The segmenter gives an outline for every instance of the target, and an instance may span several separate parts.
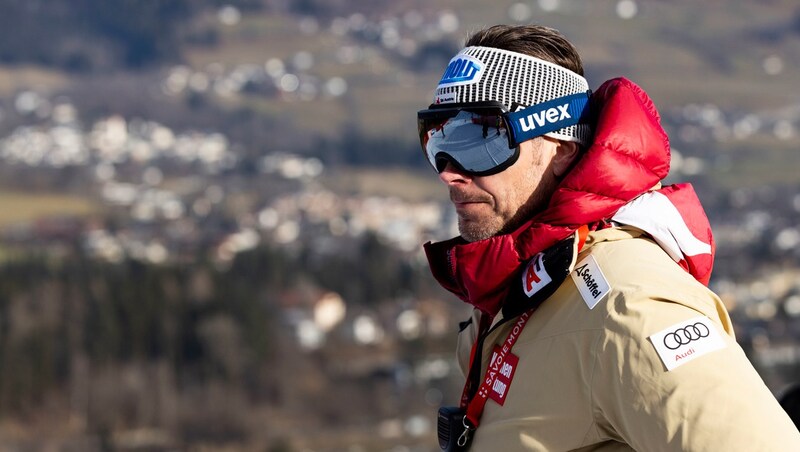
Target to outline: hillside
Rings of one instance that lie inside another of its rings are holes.
[[[277,150],[316,155],[328,163],[364,166],[398,165],[423,168],[416,152],[414,112],[428,103],[441,70],[471,29],[500,22],[538,22],[561,29],[582,51],[591,87],[615,75],[629,77],[647,90],[661,110],[676,149],[705,158],[709,148],[730,152],[733,163],[712,178],[721,185],[740,180],[755,165],[748,181],[753,184],[791,182],[794,174],[786,171],[785,158],[797,162],[795,141],[775,137],[771,129],[777,116],[797,123],[796,75],[800,58],[800,9],[789,0],[762,2],[695,2],[621,1],[457,2],[392,1],[365,8],[365,2],[327,3],[310,1],[287,8],[271,2],[232,2],[239,7],[194,6],[182,17],[172,10],[142,9],[143,18],[158,17],[170,31],[170,50],[153,51],[149,62],[132,68],[126,61],[77,72],[53,56],[47,66],[20,57],[0,67],[0,94],[8,114],[0,126],[0,133],[25,120],[16,116],[11,102],[26,85],[52,96],[63,95],[75,102],[86,121],[111,113],[148,118],[180,129],[197,128],[220,131],[232,139],[245,155],[258,156]],[[715,107],[733,129],[737,120],[753,115],[772,119],[760,120],[758,132],[736,140],[683,139],[692,133],[679,129],[686,121],[681,109],[691,104]],[[139,28],[142,43],[158,28]],[[101,35],[110,43],[126,42],[116,34]],[[85,60],[101,53],[85,51]],[[105,30],[99,24],[87,30]],[[138,13],[130,5],[126,14]]]

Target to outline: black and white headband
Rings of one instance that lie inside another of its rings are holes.
[[[463,49],[451,60],[434,94],[434,104],[469,103],[492,101],[500,102],[511,112],[530,106],[539,104],[574,94],[585,93],[589,91],[588,83],[584,77],[559,65],[520,53],[489,47],[471,46]],[[590,144],[592,131],[588,124],[580,123],[545,134],[556,139],[576,142],[585,145]]]

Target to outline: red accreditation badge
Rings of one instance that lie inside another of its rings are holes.
[[[496,372],[494,381],[489,392],[489,398],[493,400],[500,405],[503,405],[510,387],[513,377],[519,361],[518,357],[510,352],[505,354],[505,359],[500,360],[501,350],[500,346],[495,346],[490,363],[490,371]]]

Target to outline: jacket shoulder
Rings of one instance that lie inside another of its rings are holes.
[[[621,438],[636,449],[681,450],[779,450],[778,444],[798,446],[800,437],[736,342],[726,309],[718,297],[679,266],[653,241],[634,231],[609,231],[604,240],[596,240],[578,259],[593,259],[610,287],[605,299],[595,307],[598,323],[602,322],[602,332],[593,349],[592,381],[595,418],[599,430],[608,436]]]
[[[573,279],[580,289],[581,279],[576,274],[588,262],[597,274],[596,280],[608,285],[608,293],[598,306],[611,316],[628,313],[632,310],[641,309],[659,311],[668,304],[681,306],[689,312],[694,311],[699,315],[705,315],[720,323],[729,334],[733,333],[727,310],[719,297],[676,263],[660,246],[637,228],[612,228],[591,235],[583,252],[579,254]]]

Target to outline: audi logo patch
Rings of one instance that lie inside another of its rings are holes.
[[[710,330],[708,326],[701,322],[698,322],[693,324],[668,333],[664,337],[663,343],[669,350],[675,350],[679,348],[683,345],[688,345],[690,342],[704,338],[709,336]]]
[[[650,336],[649,338],[661,360],[669,371],[706,354],[726,347],[727,345],[714,322],[706,316],[699,316],[671,326]]]

